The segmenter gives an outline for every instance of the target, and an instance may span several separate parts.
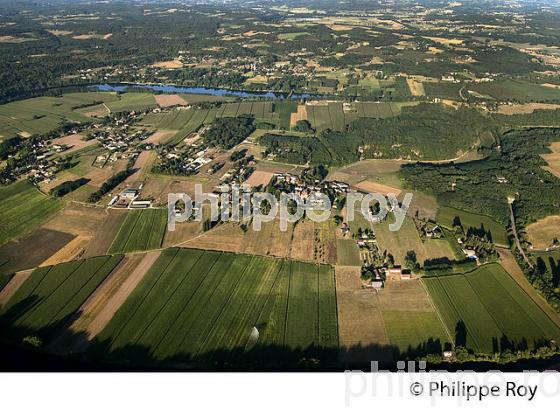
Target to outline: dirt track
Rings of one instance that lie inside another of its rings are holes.
[[[70,328],[76,332],[85,331],[87,340],[91,340],[102,331],[117,311],[144,277],[152,265],[160,255],[161,252],[158,251],[145,254],[140,254],[126,257],[113,272],[92,295],[88,299],[81,308],[81,315]]]

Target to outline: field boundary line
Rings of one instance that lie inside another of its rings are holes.
[[[156,286],[160,278],[176,256],[178,249],[171,259],[161,271],[154,283],[139,302],[130,316],[123,323],[112,339],[111,346],[116,341],[124,329],[135,315],[143,304],[146,298]],[[153,266],[157,261],[161,255],[160,255],[148,270],[142,279],[138,284],[139,286],[149,273]],[[131,296],[135,289],[134,289],[128,297]]]
[[[72,270],[58,285],[56,288],[45,297],[41,299],[35,304],[27,311],[23,314],[16,320],[13,321],[14,324],[20,323],[30,316],[39,306],[48,301],[51,296],[74,274],[85,261],[86,260],[81,260],[77,267]],[[45,274],[41,281],[46,278],[47,274],[51,272],[52,269],[49,269]],[[36,287],[34,290],[38,289]]]
[[[255,255],[251,255],[251,259],[244,268],[236,282],[233,288],[227,297],[226,301],[222,305],[219,312],[214,319],[205,335],[203,337],[203,342],[197,347],[196,351],[195,356],[199,355],[199,353],[206,345],[209,340],[208,337],[212,332],[216,323],[222,315],[226,307],[229,303],[233,296],[233,295],[238,289],[249,268],[250,265],[257,256]],[[201,334],[197,339],[197,344],[202,336]]]
[[[172,356],[176,355],[177,353],[182,347],[187,337],[195,322],[200,318],[202,313],[202,309],[200,309],[196,317],[184,333],[179,344],[178,344],[176,348],[173,352]],[[207,299],[207,301],[211,299],[226,276],[222,274],[218,281],[212,289],[210,294]],[[225,254],[222,252],[219,257],[213,265],[211,269],[207,270],[207,272],[210,272],[222,257]],[[205,282],[206,277],[201,281],[200,285]],[[196,292],[197,294],[200,289],[200,286],[198,286]],[[181,313],[182,314],[187,306],[186,304]]]
[[[67,301],[60,309],[56,312],[48,323],[49,326],[53,321],[56,316],[69,304],[70,304],[76,295],[93,280],[97,273],[107,265],[116,255],[107,255],[105,261],[90,277],[87,281],[86,280]],[[122,260],[123,256],[119,261],[107,275],[107,276],[111,274],[113,270],[114,270]],[[88,260],[90,259],[84,259],[84,262]],[[81,265],[76,269],[77,271]],[[89,298],[90,294],[86,300]],[[104,278],[101,282],[103,282]]]
[[[427,295],[430,302],[430,304],[434,310],[448,337],[450,342],[454,345],[455,344],[454,340],[441,315],[438,308],[436,307],[434,301],[433,303],[432,297],[427,288],[423,280],[424,279],[419,279],[422,286]]]
[[[205,252],[200,252],[200,254],[196,260],[190,268],[184,275],[180,282],[165,302],[150,321],[144,328],[134,342],[136,343],[141,340],[145,333],[152,325],[159,315],[168,305],[171,299],[184,282],[189,275],[192,270],[198,262],[204,253]],[[178,252],[173,259],[174,260],[177,256],[179,252]]]
[[[206,275],[215,265],[218,261],[222,255],[222,253],[219,253],[218,257],[214,260],[211,267],[205,271],[205,273],[202,277],[196,288],[175,317],[170,325],[158,342],[151,350],[152,352],[156,352],[162,342],[167,336],[172,328],[173,328],[177,321],[182,315],[188,305],[193,298],[198,292],[203,283],[204,283],[207,276]],[[204,249],[202,256],[208,252]]]
[[[269,302],[270,298],[273,297],[274,290],[275,290],[277,285],[281,278],[281,273],[285,263],[290,263],[289,261],[285,260],[281,260],[281,262],[277,272],[276,273],[276,277],[261,308],[259,314],[256,319],[257,323],[261,320],[263,313],[265,310],[265,308]],[[246,347],[245,345],[244,351],[246,351]],[[258,340],[257,343],[258,345]]]

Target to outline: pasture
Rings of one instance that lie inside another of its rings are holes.
[[[497,222],[488,216],[472,213],[454,208],[445,206],[438,208],[437,219],[438,223],[448,229],[453,229],[453,222],[458,218],[465,231],[470,228],[479,229],[482,227],[491,233],[492,240],[495,244],[503,246],[509,246],[509,241],[507,232],[505,228]]]
[[[55,199],[40,192],[30,183],[26,181],[21,181],[12,184],[6,187],[0,187],[0,218],[2,221],[0,228],[0,245],[23,234],[31,231],[38,226],[63,207],[63,202]]]
[[[166,229],[167,217],[167,213],[165,209],[147,209],[143,210],[135,210],[129,211],[123,223],[108,252],[112,254],[117,253],[125,253],[160,248],[162,244]]]
[[[466,347],[476,352],[490,353],[509,348],[522,348],[526,346],[531,349],[542,340],[559,339],[560,330],[541,309],[498,264],[490,264],[481,267],[465,275],[456,275],[422,279],[426,286],[450,334],[455,334],[456,328],[460,320],[464,323],[466,331]]]
[[[243,363],[246,355],[263,358],[262,354],[279,353],[278,361],[293,354],[299,359],[303,354],[316,356],[323,349],[337,349],[338,339],[334,274],[328,266],[255,256],[188,249],[166,249],[100,335],[90,350],[91,354],[125,361],[174,364],[195,363],[211,363],[217,360],[239,361]],[[266,361],[275,362],[274,358],[266,355]]]
[[[38,268],[28,277],[0,311],[0,321],[4,330],[9,328],[9,332],[2,332],[15,340],[25,336],[37,336],[45,342],[51,341],[58,331],[63,330],[69,320],[101,283],[113,270],[121,260],[122,256],[105,256],[71,262],[58,265]]]

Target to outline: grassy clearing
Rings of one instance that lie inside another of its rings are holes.
[[[505,228],[493,219],[487,216],[459,210],[455,208],[443,206],[438,209],[437,219],[438,223],[447,228],[452,229],[454,219],[458,217],[464,229],[473,228],[478,229],[482,226],[487,231],[491,232],[493,242],[499,245],[505,246],[509,246],[509,242],[507,232]]]
[[[31,184],[26,181],[22,181],[0,188],[0,217],[2,221],[0,228],[0,245],[23,234],[32,230],[43,222],[50,216],[62,208],[63,202],[41,193]]]
[[[17,291],[0,312],[2,325],[10,329],[6,334],[16,339],[24,336],[35,335],[47,340],[54,336],[55,331],[60,329],[118,264],[123,257],[119,255],[105,256],[71,262],[53,266],[44,267],[36,269]]]
[[[347,239],[337,239],[337,264],[344,266],[361,266],[361,260],[358,248],[355,240]]]
[[[541,340],[559,339],[560,329],[549,318],[503,269],[500,265],[492,264],[483,266],[468,274],[423,279],[450,333],[454,334],[458,322],[462,320],[466,327],[466,346],[476,351],[490,353],[498,350],[505,340],[519,346],[527,346],[531,348]]]
[[[170,248],[164,251],[142,281],[98,337],[104,348],[92,347],[92,354],[109,355],[117,359],[145,362],[161,361],[170,363],[193,362],[211,362],[217,360],[240,360],[244,354],[260,354],[268,349],[294,350],[298,348],[317,353],[322,348],[338,348],[338,338],[334,276],[331,267],[256,256],[189,249]]]
[[[166,229],[167,215],[165,209],[148,209],[144,210],[137,210],[129,211],[127,216],[110,248],[108,253],[124,253],[136,251],[141,251],[160,248],[162,244]]]

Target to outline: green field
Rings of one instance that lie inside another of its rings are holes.
[[[125,93],[119,95],[119,100],[110,102],[106,104],[111,112],[136,111],[142,111],[154,108],[158,106],[153,95],[148,93]]]
[[[559,339],[560,330],[533,301],[498,264],[485,265],[466,275],[456,275],[423,279],[434,302],[449,332],[454,335],[458,322],[463,321],[466,327],[466,347],[477,352],[491,353],[500,350],[505,336],[517,348],[525,346],[532,348],[542,340]]]
[[[393,117],[399,115],[401,111],[401,104],[395,103],[353,102],[348,110],[343,110],[343,103],[330,102],[326,105],[307,105],[306,109],[308,116],[308,120],[314,129],[321,131],[328,129],[340,131],[344,131],[347,125],[360,118],[377,118],[379,119]]]
[[[80,108],[89,105],[94,105],[99,102],[116,101],[117,97],[114,93],[99,93],[95,92],[89,93],[72,93],[66,94],[60,97],[43,97],[33,98],[1,105],[0,106],[0,138],[13,136],[19,134],[25,136],[46,133],[59,127],[65,123],[71,121],[82,122],[92,122],[91,118],[79,112]]]
[[[0,245],[25,233],[30,231],[39,225],[56,212],[62,208],[63,202],[41,193],[31,184],[26,181],[21,181],[12,184],[6,187],[0,187],[0,217],[2,221],[0,228]]]
[[[216,360],[242,360],[245,355],[255,355],[271,362],[282,359],[269,353],[295,354],[301,357],[302,353],[316,354],[322,349],[336,349],[338,345],[337,319],[334,274],[330,267],[256,256],[187,249],[166,249],[97,339],[98,344],[90,349],[92,354],[126,361],[179,363],[187,362],[212,362]]]
[[[530,83],[522,80],[506,79],[487,83],[481,83],[468,87],[478,93],[499,100],[512,100],[518,102],[553,102],[560,101],[560,90],[553,88],[545,87],[539,84]]]
[[[166,228],[167,218],[167,214],[165,209],[147,209],[145,210],[135,210],[129,211],[126,218],[112,244],[108,252],[112,254],[156,249],[161,247]]]
[[[421,312],[423,311],[383,311],[383,319],[387,333],[391,344],[397,347],[401,353],[411,352],[414,358],[413,352],[417,349],[421,351],[427,348],[421,344],[432,342],[440,344],[442,349],[444,349],[444,343],[448,341],[448,337],[441,322],[433,311]]]
[[[10,332],[3,332],[15,339],[26,336],[38,336],[42,339],[50,339],[56,330],[61,330],[86,300],[112,271],[123,257],[119,255],[114,256],[104,256],[83,260],[79,260],[54,266],[42,267],[35,270],[10,299],[8,303],[0,310],[0,321],[3,328],[8,327]]]
[[[491,232],[493,242],[499,245],[505,246],[509,246],[509,242],[507,232],[505,228],[493,219],[487,216],[464,211],[450,207],[443,206],[438,209],[437,219],[438,223],[448,229],[453,229],[453,220],[458,217],[465,231],[469,228],[481,228],[482,225],[485,230]]]

